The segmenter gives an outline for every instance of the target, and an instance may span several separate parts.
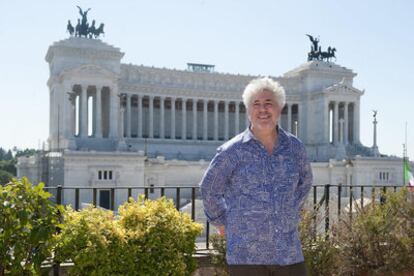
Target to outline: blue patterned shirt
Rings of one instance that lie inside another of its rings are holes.
[[[298,230],[301,209],[312,184],[312,174],[310,164],[307,158],[305,148],[301,141],[291,134],[278,127],[278,142],[270,155],[249,129],[247,129],[218,148],[217,152],[204,175],[200,185],[205,212],[209,221],[214,225],[224,225],[226,230],[227,250],[227,260],[228,264],[288,265],[304,261]]]

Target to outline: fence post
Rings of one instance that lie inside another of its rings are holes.
[[[330,194],[329,196],[330,190],[330,184],[326,184],[325,187],[325,233],[327,233],[329,229],[329,204]]]
[[[56,201],[57,205],[61,205],[62,203],[62,187],[63,186],[59,185],[57,187],[57,192]],[[55,276],[59,276],[60,274],[60,263],[58,262],[54,259],[53,264],[53,275]],[[59,218],[60,223],[62,221],[61,214],[58,210]],[[56,230],[57,233],[60,233],[61,228],[57,227]],[[54,252],[54,255],[56,255],[56,252]],[[55,259],[55,256],[54,257]]]
[[[179,210],[180,208],[180,189],[178,186],[176,189],[176,209]]]
[[[316,239],[317,233],[317,224],[316,226],[317,220],[317,187],[315,186],[313,186],[313,207],[314,211],[313,220],[313,228],[314,240]]]
[[[337,203],[338,207],[337,206],[338,210],[338,220],[339,222],[339,218],[341,213],[341,202],[342,186],[342,182],[338,187],[338,205]]]
[[[111,198],[110,202],[111,204],[110,206],[112,211],[114,211],[115,207],[115,189],[113,188],[111,188]]]
[[[97,207],[97,188],[93,188],[93,206],[96,207]]]
[[[79,209],[80,204],[79,203],[79,188],[76,188],[75,191],[75,210],[78,211]]]
[[[209,221],[207,221],[206,224],[206,248],[209,249],[209,236],[210,228]]]
[[[385,195],[387,190],[388,189],[384,186],[381,193],[380,200],[381,205],[385,204],[386,199]]]
[[[195,189],[196,188],[192,187],[192,204],[191,217],[194,222],[195,220]]]

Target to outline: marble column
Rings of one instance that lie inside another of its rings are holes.
[[[131,137],[131,95],[127,94],[125,95],[126,99],[126,137],[129,138]]]
[[[349,129],[348,130],[349,123],[348,106],[350,105],[346,102],[344,102],[344,143],[347,144],[348,144]]]
[[[298,138],[303,139],[305,139],[304,136],[306,134],[303,128],[304,128],[304,123],[307,123],[304,121],[302,121],[301,116],[302,116],[301,111],[302,113],[302,107],[303,109],[302,103],[298,103],[297,106],[297,117],[295,129],[295,134]]]
[[[292,131],[292,104],[288,103],[287,106],[287,131],[291,133]]]
[[[183,98],[182,99],[182,121],[181,138],[182,140],[186,140],[187,133],[186,124],[187,124],[186,119],[186,105],[187,99]]]
[[[338,121],[339,115],[338,117],[339,109],[339,104],[336,100],[334,103],[334,129],[333,127],[334,135],[334,144],[337,144],[339,141]]]
[[[208,140],[208,100],[204,100],[203,103],[203,140]]]
[[[120,120],[120,98],[118,94],[118,90],[116,86],[112,86],[114,87],[109,87],[110,103],[110,112],[109,116],[110,120],[110,137],[113,138],[118,138],[119,136],[119,130],[118,128]]]
[[[240,103],[236,101],[235,104],[235,134],[237,135],[240,131]]]
[[[120,136],[122,137],[121,140],[123,140],[125,136],[124,137],[125,130],[124,128],[125,124],[123,120],[121,120],[120,127]],[[120,109],[120,116],[122,119],[125,118],[125,109],[127,109],[123,106],[121,106]]]
[[[176,139],[176,135],[175,130],[176,129],[175,122],[175,113],[176,111],[175,106],[176,100],[175,98],[171,98],[171,130],[170,139]]]
[[[138,126],[137,135],[138,138],[142,138],[143,122],[142,118],[143,114],[143,109],[142,102],[143,96],[141,95],[137,95],[137,99],[138,101],[137,105],[138,115],[137,122]]]
[[[71,128],[72,126],[72,107],[71,109],[72,101],[73,97],[72,86],[66,83],[63,87],[64,91],[63,98],[64,96],[63,109],[63,113],[64,119],[63,117],[64,126],[63,124],[64,131],[63,136],[66,138],[72,138],[73,136]]]
[[[344,119],[342,118],[340,119],[339,120],[340,132],[339,139],[339,143],[342,144],[344,143]]]
[[[353,126],[354,130],[353,132],[354,134],[354,139],[353,143],[356,144],[356,143],[359,144],[360,142],[359,138],[360,124],[360,106],[359,99],[355,102],[354,103],[354,112],[353,116],[354,122]]]
[[[250,125],[250,123],[248,111],[246,107],[245,108],[245,128],[248,128]]]
[[[154,136],[154,96],[149,96],[149,133],[148,137],[150,138],[153,138]]]
[[[75,92],[71,92],[73,93],[71,99],[71,112],[70,119],[71,117],[70,128],[70,136],[73,137],[76,135],[76,100],[77,94],[76,96]]]
[[[160,97],[160,133],[160,138],[163,139],[165,138],[165,107],[164,105],[165,97]]]
[[[95,133],[95,137],[98,138],[102,138],[102,86],[96,86],[96,101],[95,105],[96,109],[96,118],[95,122],[96,124]]]
[[[229,103],[230,102],[226,101],[224,103],[224,140],[228,140],[229,138]]]
[[[80,120],[81,118],[80,125],[80,135],[83,139],[84,138],[88,137],[88,109],[87,86],[86,87],[82,86],[81,89],[81,99],[80,97],[81,103],[81,112]]]
[[[218,106],[219,102],[218,101],[214,101],[214,140],[218,141]]]
[[[193,120],[192,138],[193,140],[197,140],[197,99],[193,99],[192,102]]]

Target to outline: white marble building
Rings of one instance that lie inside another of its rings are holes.
[[[50,117],[49,150],[47,154],[20,158],[17,165],[19,177],[26,175],[34,182],[44,181],[50,186],[61,185],[69,187],[174,186],[197,184],[218,146],[246,128],[248,123],[241,97],[244,88],[249,81],[257,76],[215,73],[212,66],[191,64],[187,70],[181,70],[149,67],[120,63],[124,53],[117,48],[95,39],[72,37],[55,43],[49,47],[46,58],[50,68],[50,77],[48,82],[50,97]],[[316,184],[402,185],[402,158],[381,156],[377,150],[361,145],[359,136],[360,120],[360,99],[365,92],[353,87],[353,78],[357,75],[353,71],[335,64],[322,61],[309,61],[279,77],[273,77],[285,87],[287,95],[287,103],[282,113],[281,126],[299,137],[305,144],[313,167]],[[73,204],[73,191],[65,191],[65,202]],[[125,199],[125,195],[118,194],[115,200],[116,205]],[[90,200],[90,195],[86,194],[80,196],[82,201]],[[107,196],[107,189],[103,188],[98,195]]]

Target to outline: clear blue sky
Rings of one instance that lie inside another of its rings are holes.
[[[414,87],[412,83],[414,76],[414,1],[321,1],[210,0],[92,1],[61,1],[51,0],[29,1],[0,1],[0,66],[1,124],[0,146],[4,148],[19,147],[38,147],[39,141],[46,141],[48,134],[48,66],[44,59],[49,45],[56,41],[67,38],[66,25],[68,18],[74,23],[79,16],[76,5],[80,5],[83,9],[92,8],[88,15],[89,20],[96,19],[97,23],[104,22],[106,34],[103,41],[118,47],[126,53],[122,62],[169,68],[185,69],[187,62],[216,64],[216,71],[234,73],[279,76],[305,62],[310,43],[305,34],[309,33],[320,37],[321,44],[325,49],[329,44],[337,49],[337,64],[354,70],[358,75],[355,79],[354,86],[365,91],[361,104],[361,141],[368,146],[372,146],[372,109],[378,110],[378,143],[380,152],[402,156],[405,123],[408,122],[408,151],[410,159],[414,160]]]

